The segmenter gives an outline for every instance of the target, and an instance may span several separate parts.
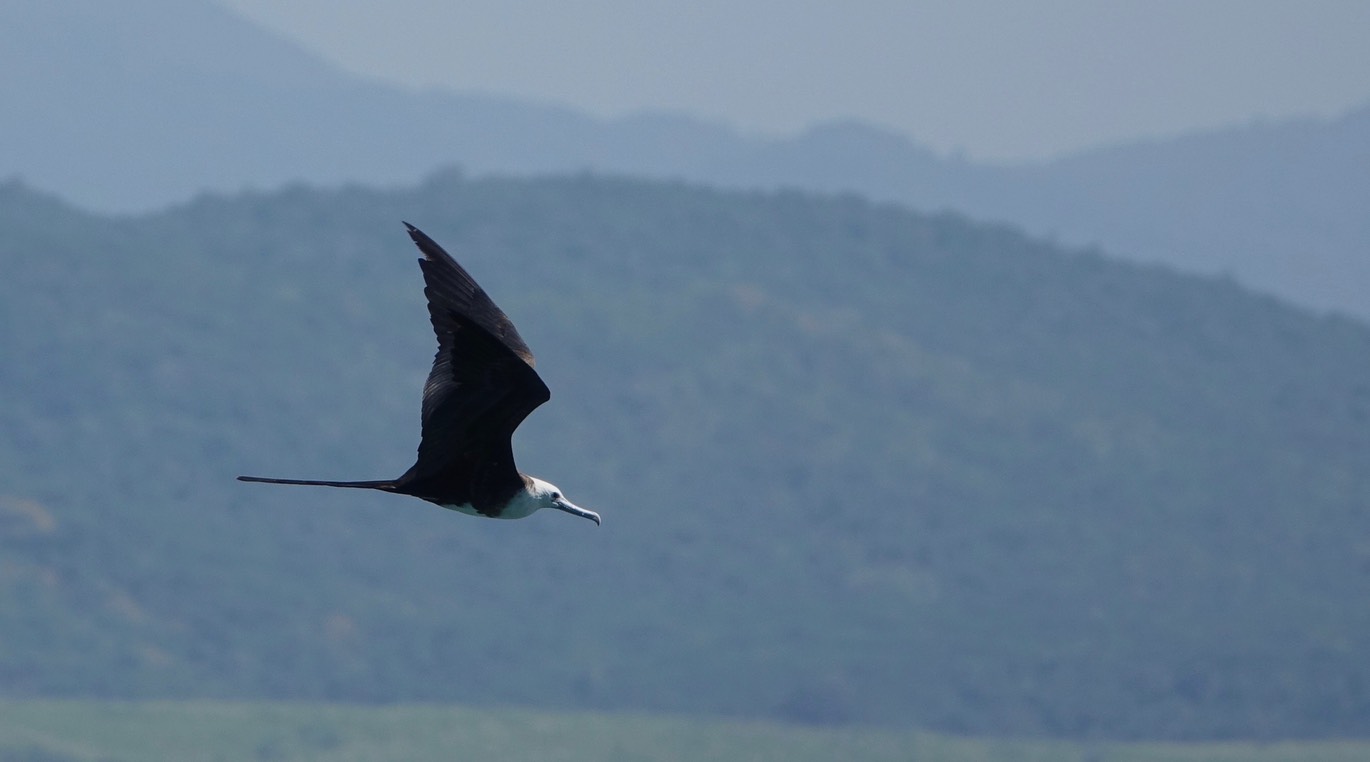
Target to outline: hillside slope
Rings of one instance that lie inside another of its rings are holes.
[[[0,554],[0,685],[6,695],[187,696],[491,702],[884,723],[970,733],[1170,738],[1366,735],[1370,713],[1370,516],[1370,331],[1351,321],[1315,317],[1225,283],[1115,263],[949,216],[927,217],[850,198],[735,193],[595,177],[473,181],[449,173],[404,190],[289,191],[203,200],[157,215],[116,220],[88,216],[15,184],[0,195]],[[519,325],[554,396],[517,434],[519,464],[605,516],[603,528],[544,514],[522,522],[477,521],[407,499],[234,483],[238,472],[341,479],[393,477],[412,462],[420,387],[433,349],[403,218],[418,224],[456,253]]]

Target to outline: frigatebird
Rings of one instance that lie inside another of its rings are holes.
[[[551,398],[549,390],[536,371],[532,353],[511,322],[467,272],[450,255],[423,232],[406,222],[408,233],[423,255],[419,262],[425,282],[424,294],[439,346],[423,391],[418,459],[404,474],[394,480],[332,481],[238,476],[243,482],[367,489],[412,496],[464,514],[516,520],[543,508],[553,508],[600,523],[600,515],[569,502],[555,485],[520,472],[514,464],[511,434],[534,409]]]

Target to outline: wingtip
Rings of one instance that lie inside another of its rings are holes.
[[[433,258],[428,249],[431,248],[438,248],[436,244],[422,231],[415,226],[404,220],[404,224],[411,239],[424,253],[426,258]]]
[[[419,249],[424,257],[419,260],[421,264],[425,261],[436,262],[450,261],[450,256],[434,241],[422,231],[408,222],[404,222],[411,240]]]

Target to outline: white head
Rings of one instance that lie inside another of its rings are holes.
[[[527,492],[534,501],[535,509],[546,508],[554,508],[584,518],[592,520],[598,525],[602,522],[597,513],[579,507],[567,500],[556,486],[550,483],[534,477],[527,477]]]

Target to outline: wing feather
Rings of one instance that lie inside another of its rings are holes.
[[[536,366],[533,355],[513,324],[466,271],[440,246],[420,230],[405,222],[411,238],[425,256],[420,262],[426,282],[425,293],[431,306],[436,302],[459,315],[465,320],[474,323],[504,344],[508,349],[531,367]]]
[[[411,236],[426,258],[419,260],[426,284],[425,293],[438,347],[423,393],[422,433],[417,462],[403,478],[409,484],[437,494],[452,494],[472,485],[489,483],[489,492],[517,489],[522,481],[514,464],[509,438],[526,416],[549,399],[551,393],[535,371],[533,355],[513,325],[463,268],[425,234],[406,223]]]

